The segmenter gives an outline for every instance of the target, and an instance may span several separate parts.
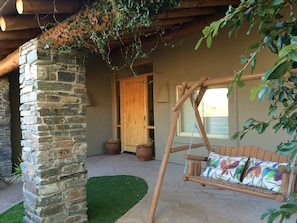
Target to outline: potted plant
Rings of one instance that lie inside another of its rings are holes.
[[[137,144],[136,147],[136,154],[137,158],[141,161],[148,161],[152,159],[153,155],[153,144],[151,143],[149,144]]]
[[[119,154],[121,149],[120,140],[118,139],[109,139],[105,144],[105,150],[106,154],[114,155],[115,154]]]

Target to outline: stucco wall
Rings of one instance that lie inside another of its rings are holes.
[[[112,111],[111,113],[112,105],[112,92],[111,88],[112,72],[101,58],[99,55],[89,55],[87,62],[87,69],[86,73],[87,83],[87,90],[93,106],[87,106],[87,134],[88,152],[87,151],[88,156],[102,154],[104,153],[104,142],[112,137]]]
[[[177,46],[173,48],[169,47],[159,49],[153,56],[154,69],[155,73],[154,79],[155,87],[155,127],[156,159],[162,159],[163,154],[167,139],[169,128],[173,113],[171,109],[175,102],[175,86],[185,81],[197,81],[202,77],[206,76],[212,78],[234,75],[234,71],[241,67],[239,55],[247,55],[246,48],[254,41],[256,37],[252,39],[242,35],[237,38],[228,38],[227,32],[223,31],[213,42],[213,45],[209,50],[204,43],[198,51],[193,51],[198,37],[196,36],[184,39],[180,42],[176,41]],[[230,134],[241,129],[246,120],[251,117],[266,119],[267,111],[267,102],[249,101],[250,87],[255,86],[256,82],[250,83],[246,83],[246,87],[239,89],[235,89],[230,99],[230,105],[229,109],[233,110],[231,118],[231,129]],[[211,145],[228,145],[255,144],[269,150],[275,151],[277,145],[285,138],[285,134],[281,134],[276,137],[272,137],[273,131],[270,131],[260,136],[255,133],[248,134],[241,142],[234,142],[227,140],[220,140],[210,139]],[[273,63],[273,56],[266,51],[257,60],[257,68],[256,72],[263,72]],[[169,102],[158,102],[161,90],[168,84]],[[190,142],[190,137],[175,137],[174,144],[175,146]],[[171,161],[183,163],[182,154],[178,153],[170,156]],[[199,150],[193,153],[205,154],[206,150],[202,149]],[[198,143],[202,139],[195,139]]]
[[[241,68],[239,55],[247,55],[246,49],[250,44],[254,42],[257,36],[249,37],[240,34],[237,38],[228,39],[228,32],[223,30],[218,37],[214,39],[213,45],[209,50],[203,43],[199,50],[195,52],[194,48],[199,36],[194,36],[178,41],[174,41],[175,47],[159,47],[157,51],[149,58],[153,63],[154,69],[154,93],[155,137],[156,159],[162,159],[167,139],[173,113],[171,109],[175,103],[176,99],[175,92],[176,85],[180,84],[184,81],[197,81],[202,77],[206,77],[214,78],[234,75],[235,70]],[[88,141],[89,155],[99,154],[104,152],[103,145],[104,141],[112,136],[112,128],[111,75],[112,73],[99,56],[90,56],[87,68],[87,84],[88,90],[95,99],[95,107],[87,107]],[[236,131],[241,129],[246,120],[251,117],[255,117],[261,119],[265,119],[267,112],[267,102],[249,101],[250,88],[258,82],[254,82],[246,83],[246,87],[234,90],[230,99],[230,109],[232,110],[230,120],[230,136]],[[243,144],[255,144],[271,151],[275,151],[277,145],[286,138],[285,134],[279,134],[275,137],[272,137],[273,131],[269,131],[261,136],[254,133],[248,134],[241,142],[235,141],[210,139],[211,145],[231,145],[235,146]],[[268,51],[263,51],[261,57],[257,58],[257,69],[255,73],[263,72],[274,62],[274,58]],[[174,141],[175,146],[189,143],[190,137],[176,137]],[[183,163],[183,155],[180,153],[171,155],[170,161]],[[198,154],[206,154],[206,149],[199,149]],[[195,139],[196,142],[201,142],[201,139]]]

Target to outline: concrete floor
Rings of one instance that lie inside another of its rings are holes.
[[[183,165],[169,163],[166,172],[155,216],[155,223],[248,223],[267,222],[267,219],[261,222],[260,217],[264,211],[270,208],[278,208],[282,203],[273,200],[262,198],[225,190],[220,190],[209,186],[203,187],[195,183],[189,182],[184,183],[180,178],[183,172]],[[117,223],[142,223],[146,222],[161,162],[154,160],[146,162],[138,161],[135,155],[127,154],[121,154],[117,155],[104,155],[88,157],[87,161],[87,165],[89,177],[95,176],[112,175],[121,175],[121,174],[138,176],[146,180],[149,186],[149,190],[145,197],[135,206],[117,221]],[[0,214],[22,200],[22,184],[20,184],[6,186],[0,183]],[[286,223],[296,222],[296,215],[289,220],[283,221]]]

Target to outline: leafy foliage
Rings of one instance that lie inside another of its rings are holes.
[[[268,109],[269,120],[265,121],[260,121],[253,118],[248,119],[244,125],[243,130],[234,134],[233,139],[239,137],[241,140],[250,130],[254,130],[261,135],[270,125],[277,132],[281,130],[285,131],[291,140],[287,142],[281,142],[276,151],[282,155],[290,155],[290,163],[297,154],[297,96],[296,92],[297,82],[297,46],[297,26],[296,11],[297,5],[296,0],[241,0],[239,5],[235,7],[230,6],[224,17],[212,23],[204,28],[202,32],[203,36],[198,40],[195,49],[198,49],[203,41],[206,41],[207,47],[211,47],[213,38],[217,36],[220,29],[226,26],[230,27],[229,36],[238,34],[242,25],[247,22],[249,28],[246,34],[249,35],[255,29],[260,36],[260,40],[250,45],[248,49],[250,52],[248,56],[241,55],[240,60],[243,65],[242,69],[238,70],[234,79],[229,87],[229,94],[235,83],[240,87],[244,87],[244,82],[240,79],[248,67],[250,67],[250,73],[254,72],[256,65],[257,57],[263,48],[268,48],[272,54],[276,55],[277,59],[263,75],[257,86],[253,87],[250,97],[254,99],[264,100],[265,96],[270,101],[270,105]],[[272,222],[281,216],[281,222],[286,219],[297,213],[297,194],[291,194],[291,201],[286,204],[281,206],[279,210],[272,209],[263,214],[262,219],[268,216],[268,223]]]
[[[141,36],[150,36],[154,35],[161,36],[165,33],[160,28],[150,29],[144,33],[142,29],[151,27],[156,14],[166,11],[181,4],[181,0],[150,0],[152,1],[142,0],[90,0],[86,2],[83,11],[85,12],[78,13],[76,18],[68,21],[71,25],[71,30],[69,30],[65,33],[60,34],[59,38],[69,38],[68,43],[59,45],[59,51],[69,51],[73,49],[89,49],[101,55],[102,57],[112,69],[116,69],[117,67],[113,65],[110,55],[112,47],[111,44],[116,44],[120,48],[124,60],[128,65],[132,66],[135,60],[145,58],[155,49],[155,46],[150,49],[146,52],[143,48]],[[51,40],[54,44],[58,40]],[[78,34],[78,29],[81,32]]]
[[[268,217],[267,222],[270,223],[271,223],[280,217],[280,221],[278,222],[282,223],[285,219],[290,219],[292,215],[296,213],[297,211],[297,198],[295,193],[292,197],[293,198],[292,201],[280,206],[279,210],[277,209],[269,209],[265,211],[266,212],[262,214],[261,219],[262,220],[267,217]]]

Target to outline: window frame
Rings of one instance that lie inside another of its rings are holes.
[[[210,139],[219,140],[225,140],[223,141],[229,140],[233,130],[232,126],[234,123],[230,121],[230,115],[234,114],[233,104],[234,92],[231,92],[230,96],[228,98],[228,124],[228,134],[226,135],[211,134],[207,133],[207,137]],[[182,126],[181,120],[182,114],[180,114],[180,115],[177,122],[177,126],[176,133],[177,137],[186,138],[184,137],[189,137],[202,138],[201,134],[197,131],[200,131],[198,126],[194,129],[195,130],[191,129],[191,132],[186,132],[181,130],[182,128],[181,124]],[[176,85],[175,90],[175,95],[177,100],[178,100],[180,89],[182,85]],[[224,85],[217,85],[209,88],[208,89],[228,88],[228,86]],[[196,121],[194,115],[193,116],[193,121],[195,121]],[[194,127],[194,122],[193,123],[193,129]]]

